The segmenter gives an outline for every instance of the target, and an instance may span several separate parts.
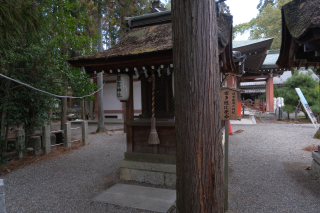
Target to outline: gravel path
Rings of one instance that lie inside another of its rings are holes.
[[[311,164],[311,153],[300,149],[312,144],[320,144],[318,140],[312,139],[315,130],[312,125],[293,125],[260,123],[262,124],[249,126],[232,125],[233,131],[241,129],[245,132],[230,136],[229,213],[240,212],[261,212],[265,213],[274,212],[319,212],[320,206],[320,184],[305,169]],[[125,136],[120,130],[106,134],[89,134],[89,145],[65,155],[62,155],[50,160],[28,166],[1,177],[5,180],[7,212],[65,212],[102,213],[107,212],[138,213],[147,212],[130,208],[104,204],[92,201],[93,198],[119,181],[119,161],[123,159],[123,154],[126,148]],[[120,129],[123,125],[109,125],[107,129]],[[89,125],[89,132],[96,131],[96,125]],[[74,135],[80,134],[81,130],[75,130]],[[124,182],[132,184],[139,184],[134,182]],[[75,128],[80,125],[71,125]]]
[[[230,148],[229,203],[230,212],[252,212],[256,213],[261,212],[265,213],[274,212],[292,212],[315,213],[320,212],[320,186],[319,181],[314,178],[306,168],[310,166],[312,160],[311,153],[300,149],[313,144],[320,144],[320,141],[312,138],[316,131],[312,125],[262,124],[252,126],[236,125],[232,126],[233,132],[241,129],[245,132],[230,136]]]
[[[28,166],[1,177],[5,183],[7,212],[33,212],[82,212],[87,213],[120,212],[126,213],[145,212],[134,209],[104,204],[92,201],[93,198],[119,181],[120,172],[119,165],[119,161],[123,159],[123,154],[126,149],[125,135],[121,132],[107,133],[109,134],[89,134],[89,145],[65,155],[58,156],[57,158]],[[89,125],[89,132],[96,131],[96,125]],[[107,129],[116,129],[117,125],[106,126]],[[73,128],[80,125],[72,125]],[[75,132],[81,133],[80,129]]]

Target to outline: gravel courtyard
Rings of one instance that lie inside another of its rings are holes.
[[[230,136],[230,151],[229,198],[229,213],[240,212],[248,212],[252,213],[261,212],[311,212],[319,212],[320,206],[320,187],[319,180],[315,180],[306,169],[311,163],[311,153],[300,149],[313,144],[320,144],[318,140],[312,139],[316,129],[310,125],[296,125],[261,123],[253,126],[237,125],[232,126],[234,132],[241,129],[245,132]],[[80,212],[87,213],[120,212],[125,213],[146,212],[135,209],[104,204],[92,201],[93,198],[119,181],[119,161],[123,159],[123,154],[126,149],[125,136],[122,131],[114,131],[107,134],[89,134],[89,145],[64,155],[19,169],[1,177],[5,182],[7,212]],[[105,126],[109,129],[123,128],[121,125]],[[96,126],[89,125],[89,132],[95,131]],[[79,129],[73,135],[80,134]]]
[[[320,144],[319,140],[313,139],[316,130],[312,125],[270,124],[261,123],[253,126],[236,125],[232,127],[234,132],[241,129],[245,132],[230,136],[230,160],[229,189],[229,212],[245,212],[256,213],[261,212],[265,213],[274,212],[315,213],[320,212],[320,187],[319,180],[315,180],[307,169],[310,165],[312,160],[310,152],[301,150],[307,146],[314,144]]]

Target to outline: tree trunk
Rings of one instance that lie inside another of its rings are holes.
[[[97,26],[98,30],[97,30],[98,32],[97,33],[99,38],[98,41],[98,52],[101,52],[103,50],[102,45],[102,4],[101,0],[99,0],[98,3],[98,15]]]
[[[2,109],[1,118],[1,127],[0,125],[1,130],[0,139],[5,139],[5,130],[7,114],[7,105],[9,101],[10,92],[11,80],[6,80],[5,85],[4,92],[4,96],[5,94],[4,100],[2,104],[3,105]]]
[[[216,19],[215,1],[209,0],[174,0],[172,4],[173,42],[174,73],[175,95],[176,134],[177,148],[177,204],[178,212],[184,213],[193,212],[201,213],[214,212],[224,212],[224,192],[223,169],[223,153],[221,133],[221,120],[220,109],[221,105],[220,92],[220,79],[218,55],[218,29]]]

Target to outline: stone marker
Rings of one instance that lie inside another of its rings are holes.
[[[83,121],[82,124],[82,144],[83,146],[88,145],[88,123],[87,121]]]
[[[20,159],[24,157],[25,153],[25,133],[24,129],[18,129],[16,130],[15,131],[15,141],[16,139],[15,144],[16,150],[18,154],[18,158]]]
[[[44,126],[42,126],[42,139],[44,151],[44,155],[46,155],[50,153],[51,151],[51,147],[50,130],[50,126],[48,125]]]
[[[5,195],[4,186],[3,179],[0,179],[0,213],[6,213],[5,200]]]
[[[42,154],[41,143],[41,137],[39,136],[32,136],[28,138],[27,143],[27,148],[33,148],[35,156],[36,155],[40,155]]]
[[[64,146],[67,147],[71,147],[71,127],[70,123],[65,123],[64,126]]]
[[[56,135],[55,134],[51,134],[50,136],[51,146],[51,150],[55,150],[56,148],[55,144],[56,146]]]

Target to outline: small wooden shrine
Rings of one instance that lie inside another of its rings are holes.
[[[103,71],[107,74],[128,74],[130,81],[130,93],[128,101],[126,103],[126,118],[125,122],[127,130],[127,149],[124,155],[124,160],[120,163],[122,179],[139,181],[165,185],[175,185],[176,140],[175,137],[175,120],[174,89],[172,84],[173,72],[173,61],[171,11],[164,11],[141,16],[126,18],[127,28],[127,32],[121,40],[114,46],[107,50],[94,54],[76,57],[68,60],[71,66],[78,67],[84,67],[87,73],[93,75],[94,71],[99,72]],[[227,75],[242,75],[242,70],[241,62],[243,62],[240,54],[234,56],[232,50],[232,16],[225,14],[221,14],[218,18],[219,34],[219,56],[221,72],[221,83]],[[142,111],[138,118],[134,118],[133,98],[133,77],[135,74],[141,82],[141,93]],[[160,142],[159,144],[149,144],[148,140],[151,129],[151,121],[153,106],[156,120],[155,126]],[[155,82],[154,97],[152,94],[153,79]],[[156,99],[152,105],[152,98]],[[179,95],[177,90],[175,95]],[[234,61],[234,57],[238,59]]]

